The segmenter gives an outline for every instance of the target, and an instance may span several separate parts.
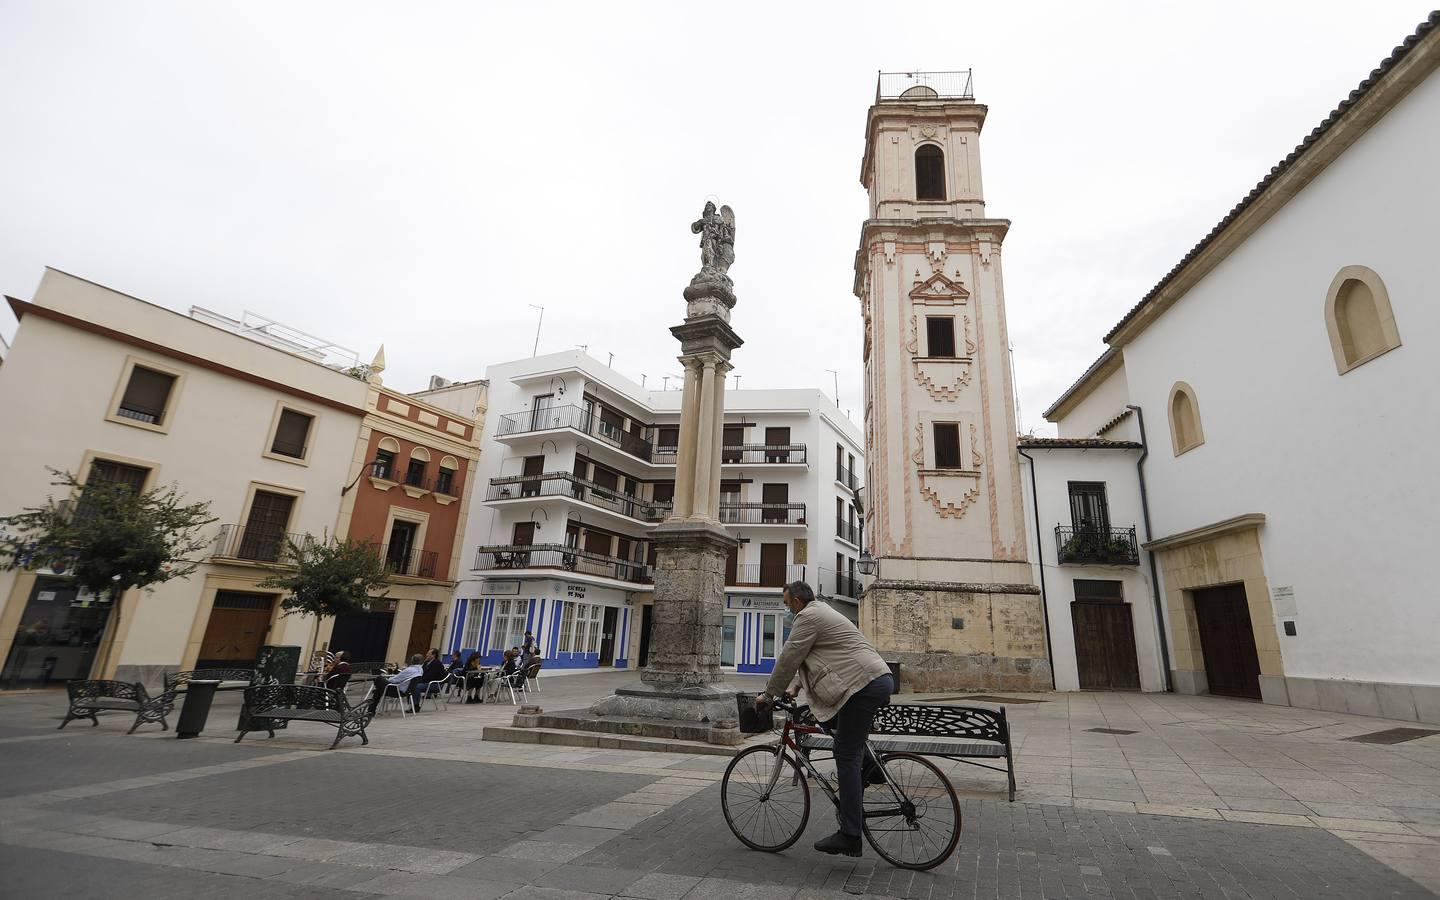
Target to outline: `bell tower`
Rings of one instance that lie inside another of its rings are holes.
[[[986,217],[978,145],[988,108],[974,101],[967,72],[880,74],[875,102],[868,111],[861,181],[869,193],[869,211],[855,260],[855,288],[864,321],[865,418],[868,497],[864,499],[867,548],[877,562],[877,578],[865,592],[860,613],[862,631],[885,656],[902,661],[905,686],[920,690],[981,689],[1050,690],[1041,597],[1028,562],[1001,269],[1001,250],[1010,222]]]

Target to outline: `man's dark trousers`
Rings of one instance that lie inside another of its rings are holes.
[[[863,819],[863,798],[862,767],[865,741],[868,737],[872,719],[877,709],[889,704],[893,683],[891,676],[887,674],[878,677],[849,698],[834,718],[823,724],[832,732],[840,802],[841,830],[845,835],[858,838],[862,835]]]

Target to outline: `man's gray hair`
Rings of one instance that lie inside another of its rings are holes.
[[[815,599],[814,591],[806,582],[797,580],[786,585],[784,589],[792,598],[801,603],[807,605]]]
[[[413,654],[410,659],[410,665],[419,665],[423,663],[424,657],[420,654]]]

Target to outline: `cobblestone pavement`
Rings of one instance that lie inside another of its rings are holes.
[[[127,737],[128,720],[112,716],[54,731],[64,706],[63,693],[0,694],[0,872],[0,896],[29,896],[42,890],[71,897],[264,896],[288,897],[381,896],[548,898],[633,897],[645,900],[741,900],[854,894],[893,897],[1423,897],[1440,888],[1440,826],[1427,819],[1440,765],[1434,737],[1388,747],[1339,740],[1399,723],[1219,700],[1158,695],[1036,695],[1041,703],[1009,705],[1019,750],[1020,803],[1004,804],[998,774],[955,768],[967,816],[962,844],[950,861],[930,874],[897,871],[868,853],[860,860],[826,857],[807,849],[834,819],[819,794],[805,842],[778,856],[748,852],[730,835],[719,812],[717,785],[725,758],[479,742],[481,723],[507,721],[513,706],[456,706],[412,719],[377,719],[368,748],[351,741],[328,752],[329,729],[301,725],[278,737],[231,744],[235,697],[222,699],[204,738],[185,742],[151,728]],[[580,706],[632,675],[548,678],[538,699],[554,708]],[[1343,797],[1374,816],[1323,815],[1318,792]],[[1306,811],[1249,809],[1235,789],[1252,791],[1252,799],[1301,802]],[[1297,798],[1285,782],[1305,782],[1311,799]],[[1092,726],[1136,731],[1133,735],[1097,735]],[[1091,794],[1138,789],[1135,800]]]

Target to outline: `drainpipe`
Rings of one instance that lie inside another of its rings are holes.
[[[1146,551],[1148,556],[1159,643],[1162,660],[1162,678],[1166,692],[1173,691],[1170,673],[1171,666],[1161,597],[1159,590],[1158,575],[1154,552]],[[1143,417],[1143,412],[1139,406],[1128,404],[1126,408],[1135,412],[1140,433],[1142,452],[1137,462],[1137,472],[1142,504],[1142,514],[1147,540],[1153,539],[1148,503],[1148,497],[1144,472],[1144,464],[1149,454]]]
[[[1042,603],[1042,616],[1044,620],[1046,641],[1046,653],[1051,669],[1052,690],[1056,689],[1056,679],[1046,590],[1043,557],[1043,537],[1038,512],[1038,495],[1036,487],[1035,460],[1022,449],[1017,448],[1020,455],[1029,460],[1030,476],[1032,487],[1032,502],[1036,526],[1037,540],[1037,560],[1040,577],[1040,584]]]

